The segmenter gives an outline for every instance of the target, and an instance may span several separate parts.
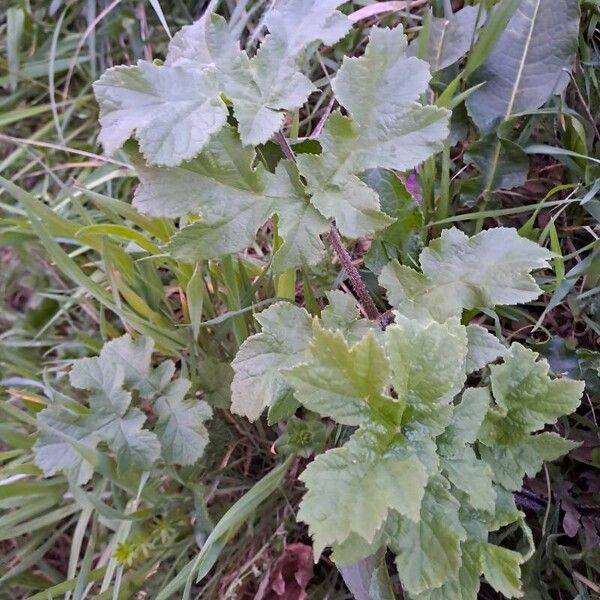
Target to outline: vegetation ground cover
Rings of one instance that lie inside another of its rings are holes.
[[[600,6],[595,0],[527,0],[359,2],[321,1],[58,1],[9,3],[0,16],[3,45],[0,108],[0,383],[0,598],[386,598],[451,599],[519,597],[545,599],[600,597],[600,457],[597,412],[600,390],[598,117],[600,102],[597,78]]]

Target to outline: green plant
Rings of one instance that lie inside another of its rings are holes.
[[[125,144],[142,180],[133,200],[139,211],[155,217],[186,217],[192,221],[171,239],[165,250],[178,260],[193,262],[221,256],[247,248],[266,219],[276,216],[278,242],[271,263],[276,274],[317,264],[324,253],[320,235],[328,232],[370,322],[360,319],[350,298],[335,295],[319,321],[290,304],[276,304],[259,315],[263,331],[245,341],[233,363],[232,410],[256,420],[267,406],[271,422],[292,416],[299,402],[307,409],[357,430],[342,447],[318,456],[301,477],[308,489],[299,513],[312,532],[317,557],[326,546],[333,546],[335,560],[341,564],[364,559],[386,544],[394,551],[401,581],[412,597],[476,597],[481,572],[495,588],[510,597],[519,596],[519,553],[488,543],[488,532],[522,519],[509,494],[519,488],[524,474],[535,475],[543,463],[567,453],[574,445],[552,434],[531,435],[579,406],[581,384],[549,379],[548,366],[519,344],[505,352],[499,341],[479,327],[460,325],[463,310],[535,300],[541,291],[528,272],[546,265],[552,255],[508,230],[496,229],[469,239],[455,229],[447,231],[420,255],[422,273],[394,262],[382,269],[381,280],[396,311],[396,323],[378,332],[383,320],[348,257],[337,230],[351,239],[372,235],[394,222],[380,210],[378,194],[357,176],[369,168],[408,170],[440,150],[447,133],[448,111],[418,103],[430,77],[426,63],[406,55],[407,42],[402,29],[374,28],[363,57],[345,60],[331,85],[336,98],[349,114],[331,113],[319,138],[320,154],[301,149],[297,156],[279,131],[286,111],[296,110],[307,98],[313,86],[296,68],[299,55],[316,40],[332,44],[349,31],[349,24],[335,1],[309,5],[293,1],[280,4],[266,16],[269,33],[252,59],[232,39],[224,19],[210,14],[175,35],[164,63],[111,68],[94,86],[101,109],[101,140],[107,152],[115,151],[134,133],[138,142]],[[467,373],[481,369],[503,353],[506,364],[491,368],[490,384],[496,398],[493,409],[487,387],[467,388],[457,406],[451,402],[464,386]],[[272,173],[258,157],[255,148],[275,135],[284,156]]]
[[[584,384],[548,376],[549,364],[518,343],[506,349],[495,337],[476,325],[461,325],[462,310],[514,304],[533,299],[541,292],[528,271],[545,266],[552,255],[508,229],[491,229],[470,239],[452,228],[420,254],[421,273],[396,263],[385,268],[380,280],[388,289],[396,320],[382,331],[377,322],[362,320],[347,297],[335,297],[319,319],[312,320],[305,311],[285,303],[272,306],[259,316],[264,331],[246,340],[234,362],[233,410],[255,419],[266,405],[273,409],[291,392],[306,409],[354,429],[344,445],[316,457],[299,478],[308,486],[297,517],[309,524],[317,558],[325,547],[332,547],[334,561],[341,566],[367,558],[386,545],[394,552],[401,583],[412,598],[475,599],[482,572],[491,586],[508,597],[521,597],[520,566],[531,554],[531,548],[523,554],[489,542],[489,533],[517,522],[525,527],[522,514],[516,507],[511,493],[520,489],[524,475],[535,476],[545,460],[555,460],[577,445],[550,432],[537,433],[578,408]],[[465,387],[468,374],[487,368],[483,386]],[[275,398],[262,392],[263,406],[255,406],[247,391],[269,387]],[[504,363],[486,367],[502,355]]]

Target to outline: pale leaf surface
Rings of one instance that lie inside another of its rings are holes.
[[[509,598],[519,598],[524,596],[521,587],[521,570],[520,566],[523,561],[522,555],[517,552],[498,546],[488,543],[478,544],[481,569],[488,583],[498,592]]]
[[[289,388],[279,371],[304,362],[312,335],[310,317],[306,311],[288,303],[277,303],[255,317],[262,326],[262,332],[249,337],[241,346],[232,364],[234,375],[231,388],[232,392],[231,410],[252,420],[258,419],[264,409],[273,405],[276,401],[289,392]]]
[[[448,426],[438,441],[440,452],[446,455],[450,455],[465,448],[468,444],[472,444],[477,440],[480,429],[491,404],[491,396],[488,387],[468,388],[463,392],[460,403],[454,406],[451,418]]]
[[[450,402],[463,386],[465,379],[463,366],[467,350],[467,339],[465,329],[456,318],[444,324],[434,322],[424,323],[399,317],[396,324],[388,327],[385,333],[387,350],[393,372],[393,387],[400,400],[407,403],[405,422],[419,429],[424,429],[433,434],[441,434],[447,425],[451,412]]]
[[[437,320],[444,321],[451,316],[459,316],[463,309],[490,307],[523,303],[536,299],[543,292],[530,274],[532,270],[546,267],[553,254],[540,246],[519,236],[514,229],[496,228],[484,231],[470,238],[457,229],[443,230],[441,238],[436,239],[420,254],[421,274],[394,261],[382,270],[380,283],[388,289],[389,300],[402,312],[414,313],[417,307],[421,310],[426,310]]]
[[[488,364],[505,355],[507,351],[505,346],[493,335],[484,328],[474,324],[467,325],[468,349],[465,368],[468,374],[478,371]]]
[[[575,442],[565,439],[554,433],[543,433],[538,435],[525,437],[520,441],[504,446],[480,446],[481,458],[490,465],[493,471],[495,480],[508,490],[515,491],[521,489],[524,476],[534,477],[541,469],[544,463],[556,460],[569,452],[579,445]]]
[[[142,153],[148,162],[157,165],[173,166],[192,158],[204,148],[212,135],[224,127],[227,116],[227,109],[220,97],[220,91],[215,73],[209,70],[188,69],[183,65],[168,66],[141,61],[135,67],[120,66],[107,70],[93,86],[100,109],[100,120],[101,130],[99,138],[107,154],[112,154],[119,148],[135,133]]]
[[[536,353],[519,344],[513,344],[503,364],[491,366],[492,390],[497,407],[489,412],[484,423],[480,439],[490,445],[505,444],[539,430],[550,424],[555,423],[558,417],[571,413],[579,406],[584,386],[583,382],[567,379],[552,379],[549,374],[549,364],[545,359],[539,360]]]
[[[155,431],[161,443],[161,454],[165,461],[171,464],[188,465],[192,464],[201,457],[209,440],[208,432],[204,424],[212,415],[212,411],[209,405],[204,401],[199,401],[192,398],[185,399],[191,383],[184,379],[180,379],[172,382],[155,401],[154,406],[158,419]]]
[[[417,521],[427,479],[425,469],[412,450],[408,448],[402,437],[390,437],[385,428],[370,427],[358,431],[345,446],[331,450],[318,456],[299,477],[308,487],[297,517],[307,523],[314,540],[316,556],[320,555],[324,547],[347,540],[353,533],[368,542],[372,542],[392,508],[408,518]]]
[[[369,332],[363,339],[350,348],[340,332],[332,332],[317,325],[313,329],[313,337],[308,360],[304,363],[287,370],[283,373],[286,381],[293,387],[297,399],[308,409],[347,425],[359,425],[373,419],[387,419],[386,407],[401,406],[390,398],[383,398],[384,390],[389,380],[390,366],[383,349],[378,343],[373,332]]]
[[[461,542],[468,536],[459,519],[459,503],[450,493],[448,483],[440,476],[429,481],[421,507],[420,520],[413,521],[403,518],[399,519],[390,536],[389,545],[396,554],[396,563],[403,586],[412,596],[440,586],[458,572],[461,565]]]

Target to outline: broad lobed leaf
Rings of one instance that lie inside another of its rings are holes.
[[[156,165],[175,166],[194,157],[206,147],[212,135],[218,132],[225,124],[228,112],[221,96],[225,94],[232,102],[244,145],[254,145],[266,142],[281,126],[285,113],[299,108],[314,88],[310,81],[297,69],[296,62],[307,46],[317,41],[333,44],[346,34],[350,26],[349,20],[335,8],[342,2],[312,2],[308,10],[304,0],[284,0],[268,13],[265,20],[271,31],[254,57],[250,58],[228,30],[228,25],[221,17],[208,13],[195,23],[183,28],[171,41],[164,66],[143,61],[132,67],[116,67],[108,70],[93,87],[101,110],[101,141],[107,153],[113,153],[135,133],[147,162]],[[310,27],[303,26],[308,20]]]
[[[384,523],[390,509],[398,511],[410,520],[417,521],[427,479],[426,469],[401,436],[391,436],[384,427],[363,427],[342,447],[331,450],[317,457],[299,478],[309,487],[300,506],[298,518],[308,523],[315,542],[314,552],[317,557],[326,546],[346,541],[353,533],[367,542],[371,542]]]
[[[253,421],[259,418],[265,408],[273,406],[281,398],[290,393],[290,389],[283,377],[282,370],[303,362],[311,340],[311,318],[305,310],[288,303],[277,303],[260,313],[256,318],[262,326],[262,332],[249,337],[241,346],[232,364],[234,375],[231,387],[232,395],[231,410]]]
[[[34,448],[37,463],[47,477],[62,470],[76,486],[85,483],[92,477],[97,446],[103,443],[115,456],[118,469],[124,472],[133,469],[146,471],[151,469],[160,456],[169,464],[191,464],[200,458],[208,441],[208,432],[203,423],[213,415],[206,402],[186,397],[191,383],[183,378],[172,380],[176,366],[169,360],[155,368],[151,367],[153,340],[143,337],[134,342],[128,334],[105,344],[98,357],[75,360],[70,373],[70,380],[73,387],[88,391],[87,406],[74,402],[63,405],[57,401],[42,411],[38,417],[40,433]],[[146,414],[132,405],[133,391],[142,398],[152,402],[158,418],[154,432],[144,427],[147,420]]]
[[[382,271],[380,282],[388,291],[389,300],[400,312],[411,316],[428,315],[442,322],[453,316],[460,316],[464,309],[492,307],[499,305],[513,305],[536,299],[542,291],[530,274],[531,270],[547,267],[552,253],[536,244],[519,236],[515,230],[504,228],[496,228],[484,231],[471,238],[454,228],[446,230],[421,253],[420,260],[422,273],[393,261]]]

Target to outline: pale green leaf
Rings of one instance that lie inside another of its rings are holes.
[[[393,525],[390,534],[389,545],[396,555],[396,563],[403,586],[412,596],[440,586],[458,572],[462,562],[461,553],[461,542],[468,536],[459,519],[459,503],[450,493],[448,484],[443,478],[438,476],[430,481],[427,486],[420,513],[420,520],[413,521],[403,518]]]
[[[516,491],[522,487],[522,482],[525,475],[533,477],[539,472],[546,461],[553,461],[566,454],[579,445],[575,442],[565,439],[554,433],[542,433],[535,436],[524,437],[521,441],[505,446],[498,445],[489,447],[480,444],[481,458],[489,464],[493,471],[495,480],[508,490]]]
[[[143,213],[153,216],[177,217],[190,213],[200,213],[208,223],[221,221],[226,217],[230,218],[237,212],[248,211],[261,200],[267,204],[264,199],[265,181],[265,170],[261,167],[254,169],[255,151],[251,148],[243,148],[234,129],[228,126],[212,139],[204,151],[199,156],[175,168],[166,169],[162,168],[146,167],[132,149],[130,151],[140,178],[141,183],[134,196],[134,206]]]
[[[232,363],[234,375],[231,387],[232,393],[231,411],[253,420],[258,419],[264,409],[273,405],[276,401],[289,393],[289,388],[279,371],[301,363],[305,360],[312,334],[310,317],[306,311],[288,303],[277,303],[255,317],[262,326],[262,332],[249,337],[242,345]]]
[[[470,540],[468,540],[461,545],[461,555],[462,563],[460,568],[455,576],[447,580],[442,586],[419,595],[413,596],[414,600],[476,600],[480,585],[480,579],[481,569],[477,544]]]
[[[91,431],[82,422],[82,417],[60,409],[53,405],[40,412],[37,417],[39,429],[38,437],[33,447],[36,465],[40,467],[47,478],[61,471],[65,472],[69,478],[78,485],[84,484],[91,478],[93,471],[92,465],[84,459],[69,440],[74,440],[78,443],[91,449],[96,448],[99,439],[95,431]]]
[[[390,434],[384,427],[360,429],[345,446],[331,450],[318,456],[299,477],[309,489],[301,502],[298,518],[308,524],[310,533],[313,537],[316,557],[327,546],[343,543],[354,533],[368,543],[372,542],[383,524],[390,510],[397,511],[409,519],[418,520],[427,477],[424,467],[401,436]]]
[[[286,43],[286,56],[298,56],[306,47],[315,42],[320,41],[330,46],[346,35],[351,27],[351,21],[344,15],[335,9],[341,4],[343,4],[343,0],[279,0],[266,15],[264,21],[271,34]]]
[[[496,502],[495,513],[492,519],[488,521],[488,527],[490,531],[495,531],[519,520],[524,514],[519,511],[516,505],[514,494],[510,491],[500,485],[494,484],[494,488],[496,495]]]
[[[351,294],[343,292],[339,290],[331,290],[326,292],[326,294],[329,304],[322,310],[320,323],[323,327],[332,331],[340,331],[351,344],[357,342],[361,339],[371,330],[378,333],[376,324],[362,317],[357,307],[355,298]]]
[[[307,183],[307,189],[312,195],[312,202],[325,217],[334,218],[342,234],[354,238],[370,235],[391,225],[394,220],[380,211],[378,195],[356,176],[370,168],[381,167],[400,170],[412,168],[439,150],[448,132],[448,111],[416,102],[426,90],[430,77],[426,62],[405,56],[406,40],[401,26],[394,29],[373,29],[365,55],[359,58],[346,58],[332,85],[337,98],[350,114],[351,118],[343,117],[339,111],[330,116],[319,140],[323,150],[321,156],[302,155],[298,157],[299,168]]]
[[[161,445],[161,455],[168,464],[190,465],[201,457],[209,440],[208,432],[204,424],[212,415],[212,410],[206,402],[197,400],[193,397],[185,398],[190,386],[190,381],[183,379],[179,379],[172,382],[155,401],[154,406],[158,419],[155,430]]]
[[[107,70],[93,86],[100,109],[100,140],[106,153],[111,154],[119,148],[135,133],[142,153],[150,164],[173,166],[192,158],[204,148],[212,135],[223,127],[227,118],[227,109],[221,98],[216,74],[210,70],[189,69],[184,65],[169,66],[140,61],[135,67],[120,66]]]
[[[521,588],[521,570],[520,566],[523,561],[522,555],[517,552],[488,543],[478,544],[481,569],[487,581],[497,592],[501,593],[508,598],[518,598],[523,597],[523,592]]]
[[[325,217],[335,219],[337,228],[343,235],[354,239],[370,235],[391,225],[395,221],[380,211],[378,195],[355,175],[348,174],[340,183],[335,183],[332,178],[337,167],[336,157],[329,153],[320,156],[304,154],[297,157],[299,167],[307,181],[307,190],[311,195],[311,202]],[[335,112],[329,119],[329,124],[322,137],[322,142],[327,137],[334,123],[339,122],[338,131],[346,124],[350,127],[350,121]]]
[[[504,120],[515,114],[532,111],[540,107],[554,94],[561,94],[569,81],[568,71],[574,63],[577,47],[580,15],[579,0],[558,0],[551,2],[540,0],[521,0],[520,4],[486,61],[472,78],[471,83],[486,82],[483,86],[474,92],[467,101],[470,114],[480,129],[490,130],[498,119]]]
[[[203,16],[193,24],[184,26],[175,34],[169,44],[167,56],[165,62],[168,66],[185,64],[186,67],[200,69],[211,67],[216,69],[218,73],[226,73],[232,64],[241,54],[239,42],[232,34],[227,23],[224,18],[207,10]]]
[[[560,416],[572,413],[579,406],[584,387],[583,382],[566,379],[552,379],[549,375],[549,363],[545,360],[537,360],[538,354],[518,344],[513,344],[502,365],[492,365],[491,370],[492,390],[497,407],[489,412],[484,423],[480,439],[487,445],[508,444],[555,422]]]
[[[224,92],[233,103],[235,116],[237,120],[241,139],[244,145],[258,145],[266,142],[282,125],[287,111],[293,111],[301,107],[315,88],[309,79],[297,70],[295,58],[286,56],[286,42],[270,34],[265,40],[254,57],[250,60],[245,53],[241,54],[231,68],[224,82]]]
[[[448,422],[451,412],[450,402],[463,386],[465,380],[464,365],[467,349],[466,329],[455,318],[444,324],[434,322],[424,323],[399,317],[395,325],[389,326],[385,333],[386,345],[393,373],[393,388],[399,399],[407,403],[404,421],[417,429],[424,429],[435,435],[442,433]]]
[[[413,57],[406,57],[406,38],[401,26],[392,29],[374,28],[364,55],[358,59],[346,57],[332,85],[336,98],[348,111],[357,127],[356,140],[341,166],[343,172],[359,173],[370,168],[383,167],[402,171],[414,167],[442,148],[441,144],[448,134],[449,111],[431,106],[423,106],[416,101],[427,89],[430,77],[427,63]]]
[[[484,328],[474,324],[467,325],[468,350],[465,367],[468,375],[481,369],[488,364],[505,355],[507,351],[506,347],[493,335]]]
[[[96,411],[107,412],[112,412],[118,415],[123,415],[129,407],[131,400],[131,393],[122,388],[125,378],[123,366],[115,362],[103,361],[96,357],[80,359],[75,362],[70,373],[70,382],[75,387],[92,392],[89,397],[90,406]]]
[[[529,273],[534,269],[547,267],[553,253],[519,236],[515,230],[506,228],[496,228],[484,231],[470,238],[457,229],[453,228],[443,231],[441,238],[436,239],[420,254],[421,274],[394,261],[382,271],[380,282],[388,291],[390,301],[401,312],[410,314],[426,310],[437,320],[443,321],[452,316],[459,316],[463,309],[470,309],[524,303],[536,298],[543,292]]]
[[[160,390],[155,378],[151,376],[150,362],[154,346],[153,340],[148,337],[140,337],[136,340],[131,339],[131,335],[127,334],[108,342],[104,345],[100,353],[99,359],[103,364],[110,363],[121,367],[124,372],[124,383],[126,387],[138,390],[143,398],[150,398]],[[174,370],[169,375],[169,380],[173,374]],[[71,377],[72,384],[75,385]]]
[[[179,464],[202,451],[207,439],[207,431],[201,423],[212,415],[209,407],[203,402],[192,400],[184,403],[183,398],[190,384],[187,380],[180,379],[170,383],[176,368],[172,361],[164,361],[155,369],[151,368],[153,340],[143,337],[135,341],[127,334],[105,344],[98,357],[80,359],[74,362],[70,377],[72,386],[90,391],[87,400],[89,408],[81,407],[77,414],[57,404],[41,412],[38,419],[40,431],[36,453],[36,461],[48,476],[60,470],[79,483],[87,482],[92,472],[92,466],[83,459],[88,450],[94,451],[100,442],[115,456],[118,470],[123,471],[133,469],[150,470],[161,454],[161,444],[156,434],[145,427],[147,415],[136,407],[131,407],[132,390],[136,390],[141,398],[148,400],[153,399],[162,392],[155,405],[158,422],[155,429],[161,436],[163,457]]]
[[[282,273],[290,269],[317,264],[324,256],[325,248],[320,236],[329,230],[329,222],[316,209],[312,204],[300,180],[295,165],[281,163],[277,166],[276,177],[270,179],[269,194],[277,199],[274,204],[274,209],[277,213],[279,220],[278,232],[284,242],[274,255],[272,266],[275,273]]]
[[[134,196],[134,204],[141,212],[154,216],[178,217],[190,213],[199,213],[202,219],[186,227],[173,237],[166,249],[178,260],[191,262],[218,257],[245,249],[253,243],[257,231],[273,213],[279,214],[279,233],[285,242],[274,255],[273,267],[276,272],[283,272],[289,269],[316,264],[324,256],[324,245],[319,236],[329,228],[328,221],[311,205],[294,165],[286,163],[279,164],[275,173],[268,173],[262,165],[253,166],[256,157],[254,149],[242,147],[238,135],[232,127],[225,127],[198,157],[173,168],[147,167],[137,160],[137,169],[141,182]]]
[[[470,446],[457,451],[450,457],[442,458],[441,465],[451,483],[468,496],[469,502],[473,508],[493,513],[495,508],[496,495],[492,485],[492,469],[486,462],[479,460]]]
[[[350,534],[344,542],[336,544],[332,544],[332,558],[337,565],[351,565],[376,553],[385,544],[386,540],[384,526],[376,532],[372,542],[368,542],[358,535],[354,533]]]
[[[475,38],[477,21],[480,10],[480,6],[465,6],[447,18],[432,17],[428,33],[427,44],[424,59],[429,63],[432,73],[441,70],[453,64],[462,58],[468,51]],[[418,37],[409,44],[407,54],[416,57],[420,41]]]
[[[309,357],[305,362],[283,372],[285,380],[294,390],[296,398],[308,409],[347,425],[359,425],[370,420],[387,422],[392,413],[401,410],[402,406],[391,398],[384,397],[384,391],[389,380],[390,366],[383,349],[379,344],[373,332],[369,332],[364,338],[350,348],[341,333],[327,330],[316,323],[313,329],[313,338],[310,345]]]
[[[467,388],[463,393],[460,403],[453,407],[452,415],[448,426],[442,435],[437,439],[441,454],[450,455],[461,450],[468,444],[474,443],[477,439],[482,424],[491,404],[491,397],[488,387],[481,388]]]
[[[119,470],[125,472],[133,468],[144,470],[149,470],[160,455],[160,444],[156,435],[143,427],[147,417],[140,409],[132,408],[122,418],[115,415],[104,416],[99,413],[85,417],[83,421],[90,431],[96,430],[99,439],[107,444],[110,450],[116,453],[117,463]]]
[[[233,62],[224,80],[224,92],[232,101],[243,144],[256,145],[266,142],[282,126],[286,111],[293,111],[301,107],[315,89],[309,79],[300,72],[297,66],[298,59],[307,47],[318,40],[331,45],[346,34],[350,27],[350,22],[344,15],[334,9],[341,3],[330,0],[284,0],[277,3],[265,16],[265,21],[270,33],[264,40],[256,55],[250,60],[244,53]]]

